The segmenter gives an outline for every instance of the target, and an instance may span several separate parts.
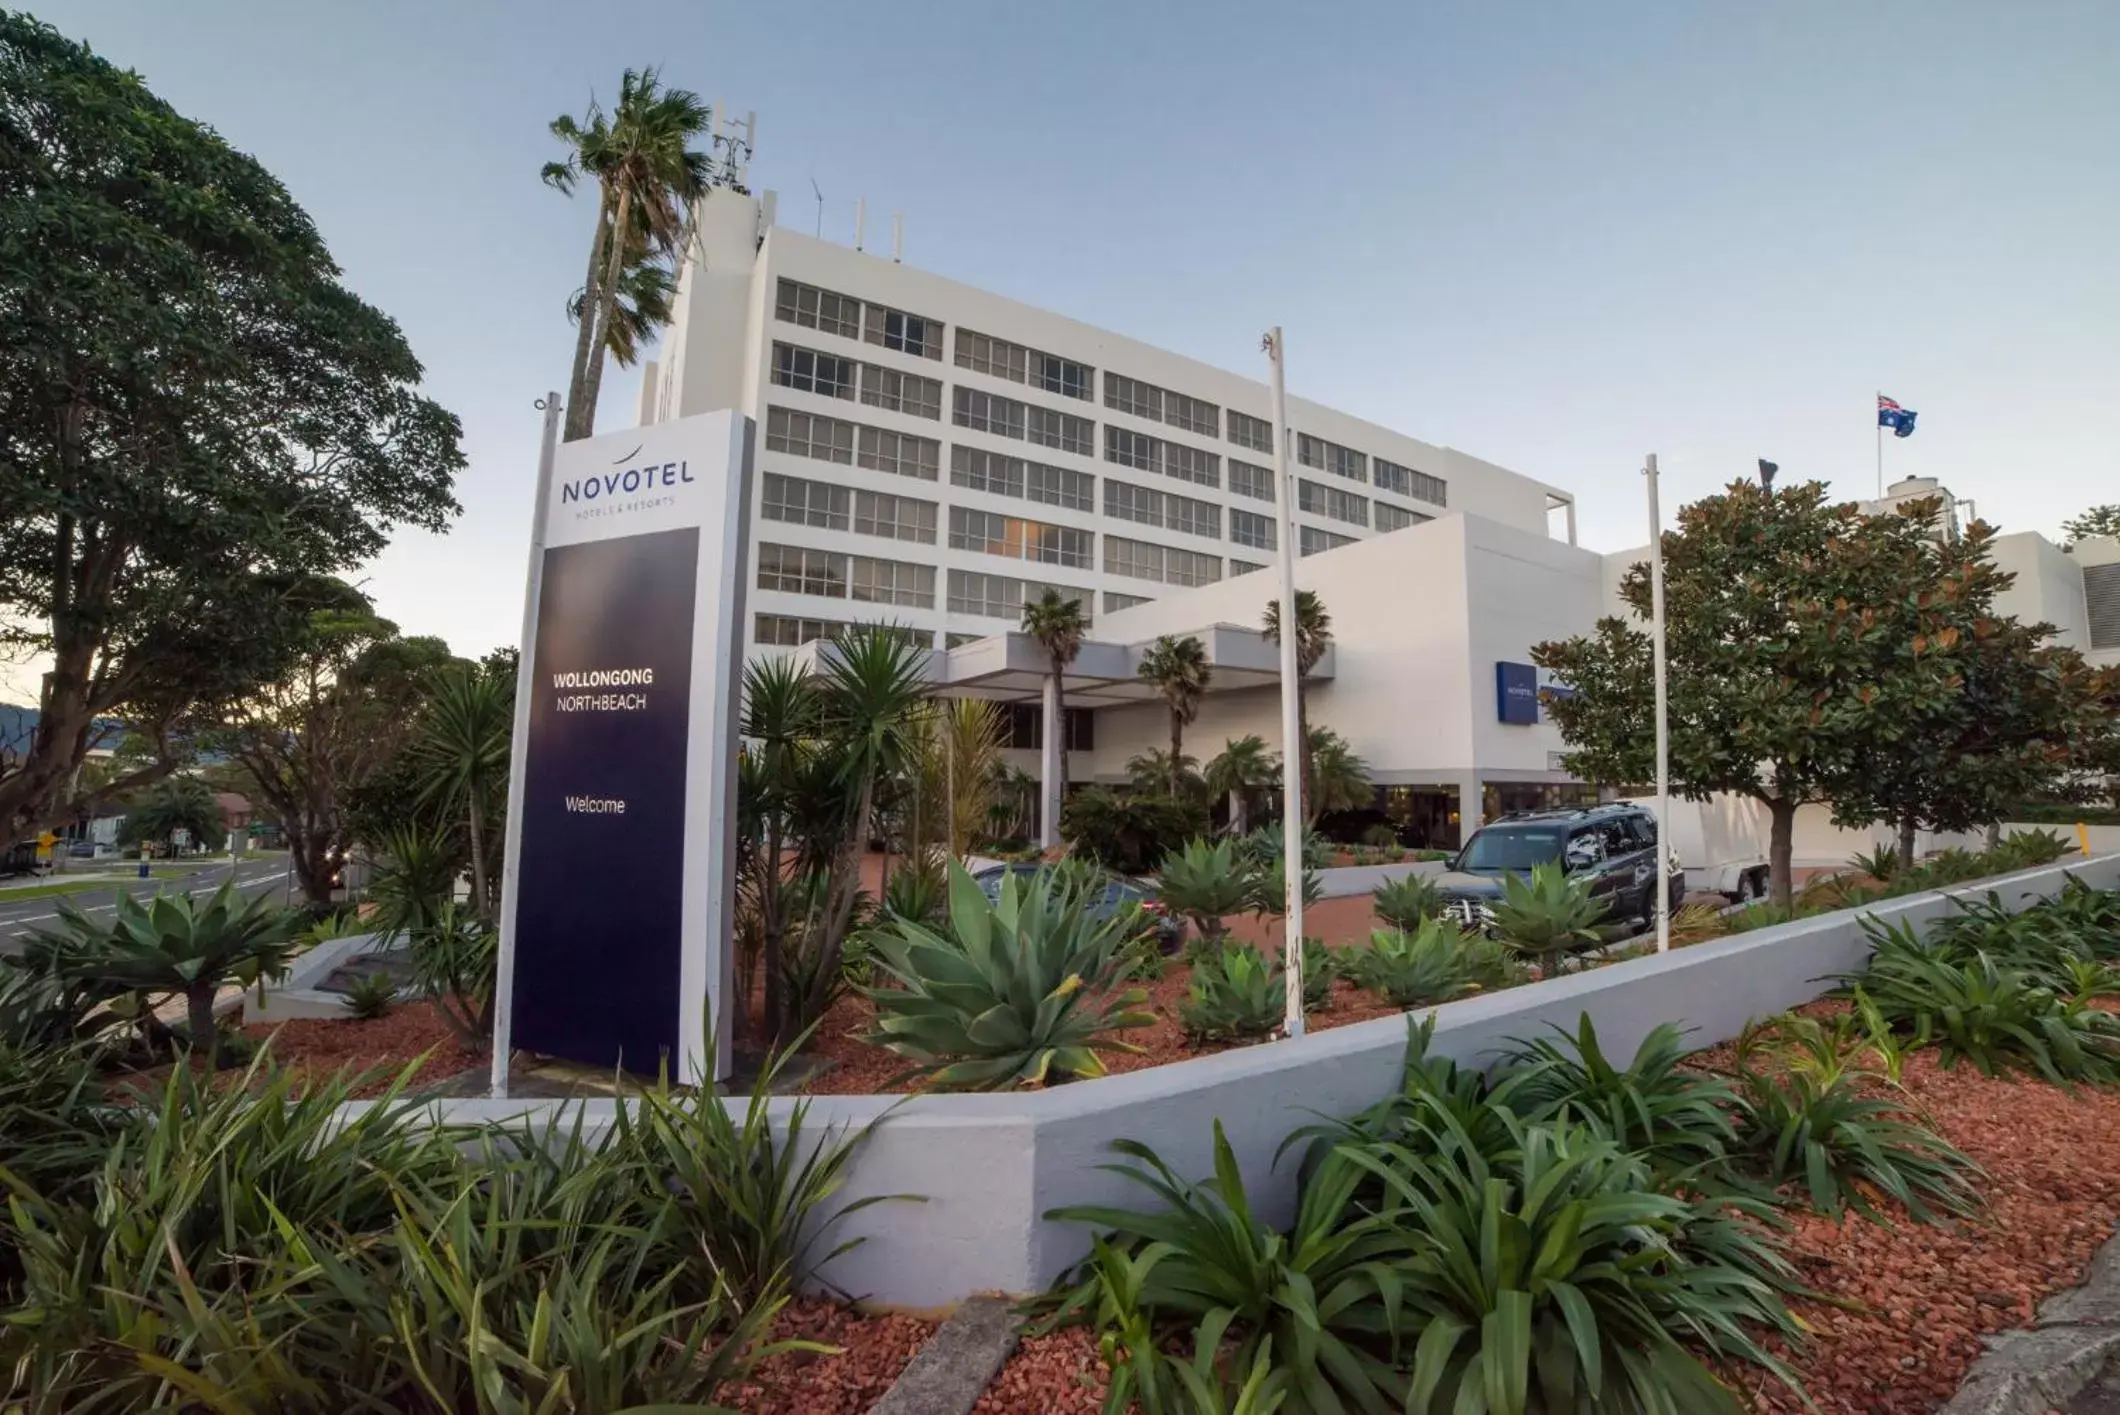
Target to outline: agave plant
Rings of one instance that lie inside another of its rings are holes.
[[[1373,892],[1373,910],[1377,917],[1398,930],[1410,932],[1419,928],[1423,922],[1437,917],[1442,913],[1443,901],[1440,890],[1428,877],[1417,873],[1408,873],[1379,885]]]
[[[357,1020],[377,1020],[387,1015],[397,1000],[397,983],[388,973],[376,972],[364,975],[345,991],[344,998],[348,1013]]]
[[[1136,1009],[1147,1000],[1144,990],[1117,991],[1132,974],[1127,918],[1092,916],[1089,896],[1078,884],[1056,872],[1007,876],[992,903],[961,865],[950,863],[950,906],[946,929],[900,920],[871,932],[872,967],[894,985],[862,988],[877,1007],[877,1028],[867,1039],[916,1062],[908,1075],[929,1077],[937,1086],[991,1089],[1019,1084],[1045,1084],[1104,1073],[1101,1051],[1133,1049],[1110,1034],[1151,1024],[1153,1015]]]
[[[281,975],[293,951],[297,916],[263,894],[245,897],[228,881],[202,903],[185,894],[158,894],[145,903],[130,895],[118,894],[111,923],[98,923],[64,901],[59,904],[60,927],[38,940],[65,960],[61,966],[98,988],[144,994],[176,994],[185,1000],[189,1040],[211,1066],[218,1064],[218,1035],[212,1007],[221,987],[231,984],[246,985]]]
[[[1528,880],[1508,872],[1502,876],[1502,894],[1492,908],[1495,933],[1513,949],[1528,956],[1550,970],[1572,951],[1601,940],[1597,926],[1606,913],[1605,903],[1591,896],[1584,881],[1570,878],[1558,862],[1535,865]]]
[[[1901,863],[1897,850],[1889,845],[1879,845],[1870,851],[1858,853],[1850,857],[1849,867],[1858,873],[1881,883],[1888,882],[1900,873]]]
[[[1367,945],[1352,952],[1348,968],[1356,983],[1401,1007],[1431,1005],[1448,1001],[1472,989],[1482,981],[1473,975],[1473,967],[1490,960],[1492,955],[1475,955],[1468,951],[1466,936],[1453,923],[1431,917],[1411,931],[1376,930]]]
[[[1265,1035],[1282,1022],[1286,1010],[1285,977],[1281,968],[1252,944],[1226,944],[1194,965],[1185,1001],[1180,1005],[1180,1022],[1187,1035],[1197,1041],[1229,1041]]]
[[[1225,934],[1223,916],[1244,911],[1252,894],[1252,881],[1239,862],[1235,848],[1226,840],[1214,843],[1196,839],[1164,858],[1158,873],[1157,895],[1167,908],[1190,921],[1201,939],[1217,944]]]

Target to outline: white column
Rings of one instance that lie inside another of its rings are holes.
[[[1049,674],[1044,689],[1043,707],[1041,784],[1042,788],[1041,846],[1050,849],[1061,844],[1059,820],[1065,785],[1062,779],[1062,747],[1064,740],[1064,709],[1057,682]]]

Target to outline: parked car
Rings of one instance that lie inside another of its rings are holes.
[[[41,867],[37,854],[37,847],[34,841],[24,841],[0,851],[0,877],[38,873]]]
[[[1172,955],[1182,949],[1186,928],[1184,921],[1171,915],[1149,887],[1138,880],[1115,874],[1106,874],[1103,897],[1091,902],[1090,916],[1099,919],[1110,917],[1131,906],[1138,906],[1146,919],[1152,920],[1161,951]],[[973,877],[990,900],[998,899],[1003,880],[1009,874],[1032,875],[1051,867],[1035,863],[993,863],[974,872]]]
[[[1605,901],[1607,922],[1642,928],[1653,922],[1656,881],[1656,832],[1654,815],[1637,805],[1612,805],[1527,812],[1506,816],[1476,831],[1436,880],[1448,917],[1480,930],[1492,926],[1492,906],[1502,895],[1502,879],[1511,874],[1526,878],[1537,864],[1560,863],[1571,877],[1587,880],[1590,894]],[[1670,906],[1675,912],[1685,893],[1684,872],[1673,863],[1669,886]]]

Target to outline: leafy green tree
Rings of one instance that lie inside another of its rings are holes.
[[[177,830],[185,830],[193,842],[208,850],[219,849],[226,837],[223,813],[209,784],[194,777],[180,776],[160,780],[120,822],[119,841],[126,845],[149,843],[169,847]]]
[[[1234,836],[1248,834],[1250,805],[1256,793],[1270,789],[1278,779],[1278,764],[1260,736],[1253,734],[1227,741],[1223,751],[1207,762],[1204,777],[1209,794],[1227,797],[1229,808],[1229,829]]]
[[[1183,730],[1197,719],[1200,703],[1213,679],[1203,642],[1195,636],[1176,637],[1165,635],[1158,637],[1143,654],[1137,671],[1140,679],[1154,689],[1166,705],[1169,715],[1170,739],[1167,790],[1172,796],[1178,795],[1180,762],[1184,760]]]
[[[1298,589],[1295,595],[1294,633],[1296,637],[1298,724],[1301,740],[1310,742],[1307,678],[1333,643],[1332,620],[1321,599],[1314,591]],[[1262,622],[1263,637],[1278,646],[1281,642],[1282,624],[1281,602],[1276,599],[1267,603]],[[1313,765],[1307,753],[1300,765],[1305,820],[1315,819]]]
[[[175,743],[229,700],[284,672],[289,647],[306,631],[314,579],[372,561],[396,524],[441,531],[456,508],[450,489],[462,459],[457,419],[417,393],[421,369],[395,323],[351,293],[310,219],[261,165],[155,97],[142,81],[24,14],[0,14],[0,324],[0,650],[49,659],[34,743],[0,772],[0,839],[12,839],[167,776],[183,759]],[[97,734],[115,718],[157,746],[152,760],[83,799],[70,785]]]
[[[2071,544],[2092,537],[2120,538],[2120,503],[2093,506],[2080,515],[2065,522],[2063,528]]]
[[[670,267],[681,254],[692,203],[709,188],[716,173],[709,155],[689,145],[711,128],[712,112],[692,91],[661,87],[658,71],[652,68],[624,72],[616,104],[608,114],[594,100],[581,121],[565,114],[551,122],[550,133],[569,148],[566,160],[544,164],[542,179],[565,194],[585,175],[598,183],[599,201],[585,284],[569,305],[577,321],[577,344],[565,415],[565,437],[570,441],[592,435],[606,352],[630,363],[641,337],[667,319],[672,290]]]
[[[346,585],[341,605],[316,611],[290,671],[230,704],[210,741],[239,765],[245,792],[257,796],[278,822],[289,844],[291,868],[309,900],[320,903],[330,900],[336,861],[352,846],[349,796],[395,756],[410,731],[409,705],[418,701],[428,679],[451,660],[447,645],[437,638],[401,638],[394,624],[375,615],[367,598]]]
[[[1908,658],[1912,671],[1880,673],[1905,625],[1906,571],[1934,531],[1915,515],[1865,516],[1853,503],[1829,504],[1824,484],[1811,482],[1769,491],[1741,482],[1681,509],[1678,530],[1663,534],[1669,698],[1669,767],[1674,788],[1690,800],[1728,792],[1757,799],[1770,813],[1770,872],[1775,902],[1788,905],[1794,818],[1803,803],[1836,800],[1880,747],[1932,714],[1937,695],[1956,691],[1948,671]],[[1535,646],[1531,657],[1576,690],[1546,703],[1570,748],[1569,769],[1586,780],[1624,784],[1654,777],[1654,749],[1649,566],[1640,562],[1627,571],[1619,591],[1638,618],[1601,620],[1592,636]]]
[[[1064,702],[1064,676],[1066,668],[1075,660],[1089,630],[1089,618],[1080,599],[1064,597],[1056,590],[1048,587],[1038,599],[1024,603],[1021,622],[1022,630],[1038,642],[1047,655],[1054,702]],[[1059,733],[1060,790],[1064,795],[1068,779],[1066,735],[1064,728],[1064,706],[1057,715],[1061,721],[1043,723],[1043,731]]]

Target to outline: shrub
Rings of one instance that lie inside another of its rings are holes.
[[[1888,844],[1877,846],[1867,853],[1858,852],[1849,859],[1849,866],[1858,873],[1881,883],[1890,881],[1900,870],[1901,862],[1896,849]]]
[[[385,832],[376,843],[380,853],[367,895],[374,907],[373,927],[386,934],[409,933],[427,925],[452,895],[467,863],[464,851],[446,829],[402,825]]]
[[[1264,1035],[1280,1025],[1286,1014],[1286,986],[1282,969],[1255,947],[1247,944],[1226,944],[1194,966],[1188,985],[1188,996],[1180,1007],[1180,1022],[1187,1035],[1197,1041],[1239,1040]]]
[[[1629,1153],[1641,1155],[1663,1175],[1703,1173],[1719,1167],[1736,1135],[1729,1114],[1737,1099],[1727,1080],[1680,1065],[1686,1054],[1679,1029],[1668,1023],[1652,1028],[1624,1069],[1604,1055],[1589,1015],[1584,1013],[1573,1036],[1555,1029],[1562,1039],[1517,1043],[1505,1062],[1510,1102],[1519,1113],[1536,1120],[1589,1125]]]
[[[1736,1050],[1739,1101],[1737,1149],[1771,1186],[1802,1185],[1812,1209],[1837,1220],[1848,1207],[1869,1219],[1883,1221],[1867,1194],[1872,1189],[1898,1201],[1917,1222],[1935,1222],[1937,1208],[1949,1214],[1969,1214],[1980,1202],[1969,1178],[1980,1173],[1974,1163],[1933,1131],[1908,1119],[1897,1105],[1860,1089],[1866,1073],[1850,1065],[1849,1057],[1860,1043],[1852,1031],[1830,1031],[1809,1018],[1782,1018],[1773,1029],[1796,1040],[1798,1058],[1778,1072],[1753,1065],[1764,1032],[1747,1031]]]
[[[1362,830],[1360,840],[1362,844],[1380,849],[1396,846],[1398,842],[1396,830],[1389,824],[1381,822],[1371,824]]]
[[[1988,855],[1997,872],[2007,872],[2049,864],[2077,853],[2077,843],[2059,832],[2045,831],[2027,831],[2006,836]]]
[[[1320,937],[1307,936],[1302,940],[1303,986],[1303,1004],[1307,1012],[1329,1004],[1333,983],[1345,973],[1346,962],[1341,953],[1328,946]]]
[[[1596,926],[1605,914],[1605,904],[1589,895],[1586,883],[1569,878],[1557,863],[1535,865],[1528,880],[1510,872],[1502,875],[1502,894],[1493,907],[1494,928],[1498,936],[1512,949],[1532,959],[1550,971],[1571,951],[1601,940]]]
[[[1188,840],[1208,833],[1208,819],[1203,804],[1159,794],[1124,792],[1092,786],[1068,795],[1061,811],[1061,831],[1077,853],[1112,870],[1129,875],[1145,874],[1172,852],[1182,849]]]
[[[345,1001],[349,1015],[358,1020],[375,1020],[387,1015],[396,1001],[397,987],[394,979],[387,974],[377,972],[364,975],[345,992]]]
[[[1441,919],[1429,919],[1412,932],[1381,930],[1373,932],[1368,944],[1352,952],[1348,965],[1351,976],[1361,986],[1402,1007],[1444,1003],[1492,979],[1475,976],[1475,970],[1492,961],[1492,954],[1483,955],[1468,949],[1466,936],[1454,925]]]
[[[893,872],[885,886],[881,903],[882,913],[888,917],[915,923],[929,922],[944,917],[948,906],[948,890],[947,877],[939,858],[929,857],[908,862]]]
[[[437,907],[426,922],[410,929],[408,940],[415,986],[436,1008],[461,1038],[473,1046],[484,1047],[491,1036],[498,963],[498,933],[486,925],[469,906],[450,899]]]
[[[1211,944],[1218,943],[1224,934],[1223,916],[1242,911],[1252,895],[1252,881],[1238,863],[1233,845],[1227,841],[1211,844],[1203,840],[1192,840],[1183,851],[1165,857],[1159,870],[1157,896],[1168,909],[1190,920],[1199,937]]]
[[[1394,928],[1409,932],[1418,928],[1423,922],[1441,916],[1443,901],[1439,888],[1425,875],[1410,873],[1382,883],[1373,892],[1373,908],[1376,916]]]
[[[1053,871],[1007,876],[992,903],[963,867],[951,862],[949,919],[943,929],[901,920],[872,932],[872,966],[894,985],[861,989],[877,1006],[877,1029],[866,1039],[916,1062],[909,1075],[931,1077],[937,1086],[990,1089],[1017,1084],[1041,1084],[1103,1073],[1099,1051],[1129,1049],[1109,1033],[1150,1024],[1150,1014],[1131,1010],[1147,1000],[1143,991],[1114,992],[1129,976],[1128,920],[1118,915],[1094,919],[1082,886]]]

